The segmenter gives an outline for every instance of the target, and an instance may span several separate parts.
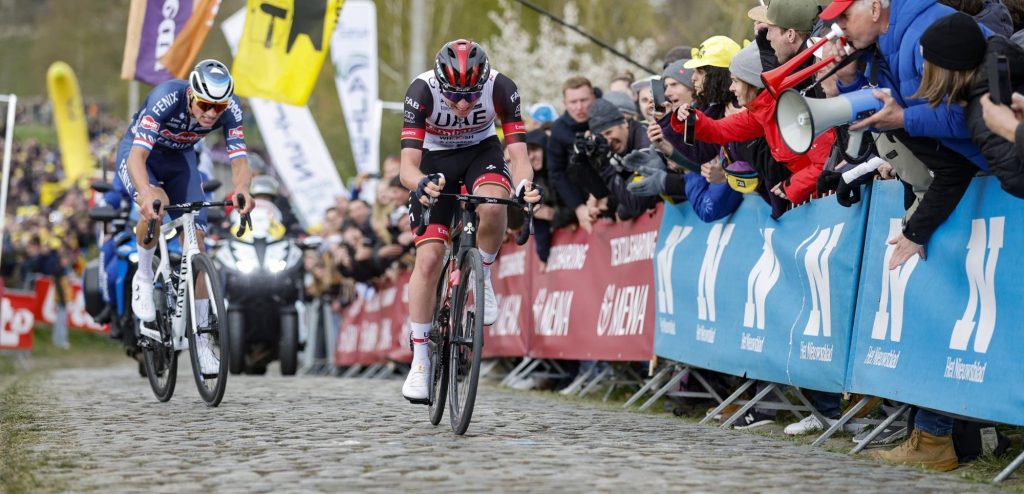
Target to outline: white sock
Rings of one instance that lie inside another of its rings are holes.
[[[410,321],[410,324],[412,332],[413,342],[414,362],[423,362],[429,359],[428,351],[427,336],[431,328],[431,323],[418,323]]]
[[[145,279],[152,280],[154,276],[152,265],[154,254],[156,249],[156,245],[148,249],[144,248],[140,245],[137,250],[138,256],[138,264],[136,274],[136,276],[141,276]]]
[[[198,327],[203,327],[208,325],[209,321],[209,299],[195,299],[195,305],[197,324]]]
[[[497,256],[497,252],[493,253],[489,253],[481,249],[479,251],[481,256],[484,278],[489,280],[490,276],[490,271],[491,267]]]

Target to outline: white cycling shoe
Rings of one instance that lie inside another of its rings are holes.
[[[219,373],[220,361],[214,354],[208,340],[209,337],[204,333],[195,337],[196,345],[196,350],[200,366],[200,372],[205,375],[214,375]]]
[[[425,360],[422,362],[413,362],[409,373],[402,387],[402,394],[408,400],[414,402],[424,402],[428,399],[429,393],[428,388],[431,374],[430,372],[431,368],[429,360]]]
[[[155,320],[155,307],[153,297],[153,280],[142,278],[137,273],[133,276],[132,283],[132,301],[131,305],[133,313],[143,322],[151,322]]]
[[[488,276],[484,281],[484,316],[483,325],[488,326],[494,324],[498,318],[499,312],[498,305],[491,281]]]

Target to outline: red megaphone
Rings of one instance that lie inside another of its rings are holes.
[[[814,74],[824,67],[830,65],[835,60],[834,56],[826,58],[806,68],[795,73],[791,73],[815,54],[816,51],[830,41],[843,37],[844,33],[838,24],[833,24],[829,33],[809,48],[799,53],[789,61],[775,69],[762,73],[761,78],[766,88],[773,97],[777,99],[782,92],[793,87]]]

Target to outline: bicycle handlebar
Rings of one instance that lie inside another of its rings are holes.
[[[449,197],[454,198],[458,201],[475,204],[503,204],[509,206],[521,208],[526,213],[527,217],[524,227],[517,236],[516,241],[517,245],[524,245],[528,240],[529,236],[534,233],[533,222],[533,211],[535,204],[528,203],[517,198],[507,199],[485,196],[480,196],[465,194],[457,194],[441,193],[438,197]],[[430,214],[431,206],[423,208],[422,220],[420,225],[415,232],[417,236],[423,235],[430,220]],[[430,201],[432,205],[437,198],[431,198]]]
[[[252,226],[251,218],[249,214],[241,214],[239,230],[235,233],[237,238],[241,238],[245,234],[247,227],[251,230]],[[239,209],[245,209],[245,197],[241,194],[237,194],[235,198]]]
[[[156,231],[159,220],[150,220],[148,224],[147,232],[144,238],[143,243],[145,245],[151,244],[155,236]],[[154,200],[153,205],[153,209],[156,214],[159,215],[161,206],[161,200]]]

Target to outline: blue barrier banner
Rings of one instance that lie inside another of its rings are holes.
[[[841,207],[832,196],[792,210],[777,221],[770,218],[770,209],[760,197],[748,194],[736,214],[715,223],[704,223],[692,211],[689,202],[666,208],[658,241],[655,265],[657,322],[654,351],[658,356],[712,370],[823,391],[840,392],[844,387],[867,213],[866,200],[850,208]]]
[[[888,398],[961,415],[1024,426],[1024,389],[1018,380],[1024,373],[1024,330],[1024,291],[1019,284],[1024,276],[1024,251],[1017,247],[1024,246],[1024,209],[1020,200],[1003,192],[994,176],[975,179],[953,214],[933,235],[923,262],[916,255],[895,271],[886,268],[894,248],[885,241],[901,233],[903,190],[898,182],[876,183],[872,197],[854,339],[849,381],[850,391]]]

